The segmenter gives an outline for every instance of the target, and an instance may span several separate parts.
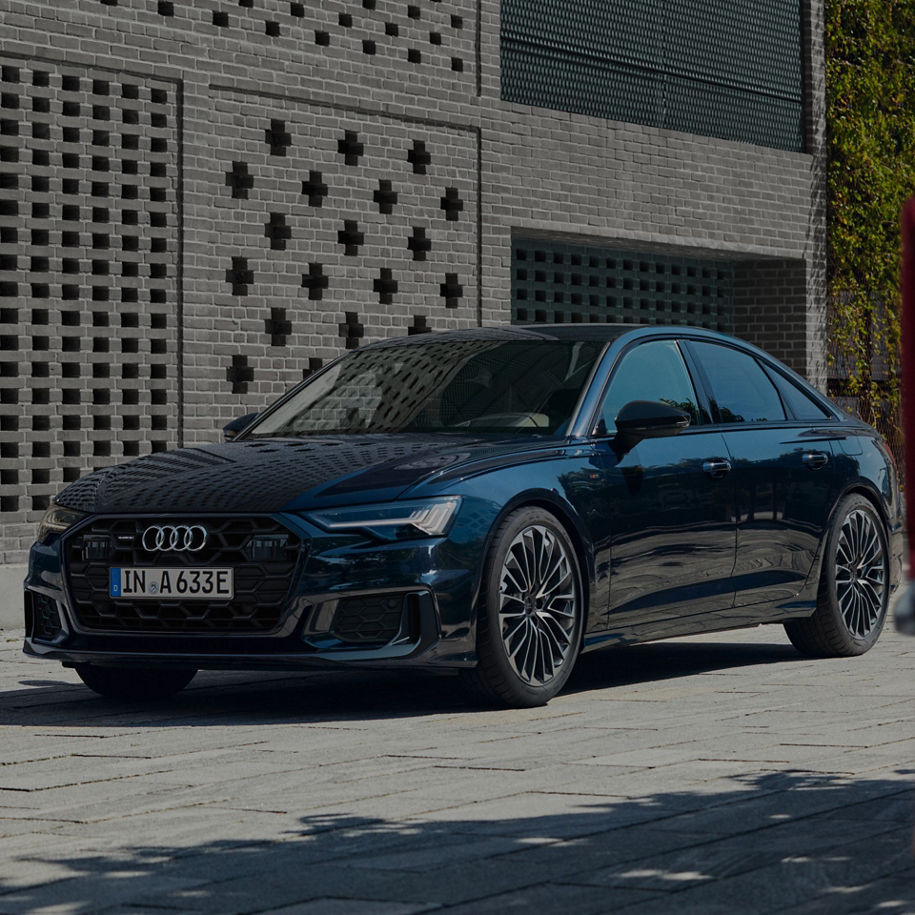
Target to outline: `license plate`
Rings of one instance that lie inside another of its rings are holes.
[[[111,598],[186,599],[231,599],[234,595],[233,568],[158,568],[110,568],[110,580],[109,593]]]

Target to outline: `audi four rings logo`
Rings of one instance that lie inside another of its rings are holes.
[[[201,550],[205,546],[208,534],[207,530],[202,525],[179,525],[175,526],[167,525],[154,525],[147,528],[143,533],[141,542],[144,549],[149,552],[158,551],[186,551],[195,552]]]

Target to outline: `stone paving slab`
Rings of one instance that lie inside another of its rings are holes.
[[[69,670],[21,657],[19,630],[0,630],[0,915],[37,912],[205,912],[410,915],[423,912],[700,913],[915,913],[915,866],[911,857],[915,762],[915,640],[887,630],[875,650],[859,659],[814,661],[799,657],[777,627],[661,643],[586,656],[565,693],[541,710],[480,710],[467,702],[453,676],[383,673],[201,674],[182,695],[155,705],[118,704],[92,696]]]

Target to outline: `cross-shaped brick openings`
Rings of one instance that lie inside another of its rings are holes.
[[[398,196],[397,192],[392,189],[392,182],[389,180],[380,180],[378,189],[374,192],[373,197],[375,203],[379,206],[379,210],[381,214],[390,215],[393,211],[393,205],[397,204]]]
[[[354,166],[358,165],[359,158],[364,154],[364,144],[359,142],[357,133],[353,131],[345,131],[343,139],[338,140],[338,153],[344,156],[345,165]]]
[[[287,224],[284,216],[280,213],[271,213],[269,220],[265,226],[265,235],[270,241],[270,247],[274,250],[285,250],[286,246],[286,241],[291,238],[291,229]]]
[[[324,274],[322,265],[317,263],[309,263],[309,272],[302,275],[302,286],[309,290],[309,300],[321,300],[323,297],[323,291],[329,287],[329,279]]]
[[[227,171],[225,184],[231,188],[232,197],[238,199],[248,199],[248,191],[254,186],[254,180],[253,176],[249,174],[249,169],[247,164],[239,161],[234,161],[231,170]]]
[[[254,276],[253,271],[249,269],[247,258],[239,256],[232,258],[232,267],[226,270],[226,281],[232,284],[232,293],[235,295],[244,296],[248,294],[248,288],[254,281]]]
[[[420,261],[425,261],[427,253],[431,250],[432,246],[431,240],[426,237],[426,229],[419,227],[414,227],[412,236],[407,240],[407,247],[412,252],[413,260]]]
[[[440,294],[445,300],[446,307],[451,308],[458,308],[459,300],[463,294],[463,288],[458,281],[458,275],[454,273],[447,273],[445,276],[445,282],[440,285]]]
[[[321,207],[324,199],[328,194],[328,188],[327,184],[323,182],[322,172],[313,170],[309,172],[309,177],[308,181],[303,181],[302,186],[302,193],[308,197],[309,206]]]
[[[364,233],[359,231],[357,222],[353,220],[345,220],[343,230],[338,231],[338,242],[344,246],[344,254],[352,256],[357,255],[359,247],[364,243]]]
[[[264,131],[266,140],[270,146],[270,151],[271,155],[286,156],[286,151],[291,145],[291,134],[287,132],[285,122],[274,118],[270,123],[270,127]]]
[[[446,219],[450,221],[457,221],[459,217],[458,214],[463,210],[464,206],[463,202],[460,198],[457,189],[453,187],[448,187],[440,203],[441,209],[445,211]]]
[[[373,281],[373,288],[375,292],[379,293],[379,301],[383,304],[391,304],[393,300],[393,294],[398,291],[398,283],[393,277],[391,268],[381,268],[379,277]]]
[[[431,155],[427,152],[425,142],[416,140],[413,144],[412,148],[408,151],[407,157],[408,161],[412,166],[414,174],[426,174],[427,167],[431,162]]]
[[[323,367],[323,359],[316,357],[309,357],[308,366],[302,370],[302,376],[303,380],[314,374]]]
[[[338,325],[340,336],[345,338],[345,349],[353,349],[359,347],[359,341],[364,335],[364,326],[359,322],[357,313],[353,312],[345,312],[345,322]]]
[[[432,329],[428,326],[426,317],[422,315],[414,316],[414,322],[408,329],[408,335],[413,335],[431,332]]]
[[[271,346],[285,346],[287,342],[287,336],[292,333],[292,326],[291,322],[287,320],[286,309],[279,307],[271,308],[271,317],[265,320],[265,332],[271,336]]]
[[[232,384],[232,394],[243,394],[247,393],[249,382],[253,381],[254,375],[253,369],[248,366],[247,356],[238,354],[232,356],[232,365],[226,369],[226,380]]]

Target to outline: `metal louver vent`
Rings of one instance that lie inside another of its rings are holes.
[[[797,0],[765,0],[739,4],[726,0],[696,0],[676,4],[655,0],[502,0],[501,33],[502,98],[508,101],[795,151],[803,150],[803,83],[800,6]]]

